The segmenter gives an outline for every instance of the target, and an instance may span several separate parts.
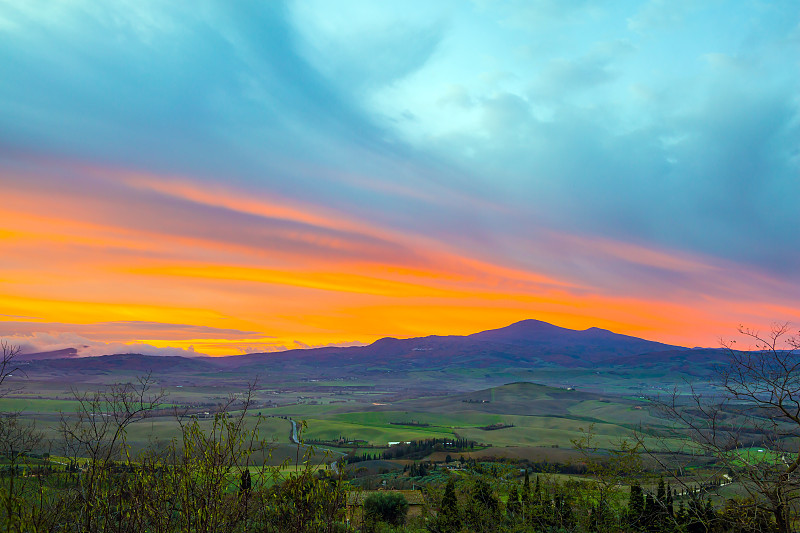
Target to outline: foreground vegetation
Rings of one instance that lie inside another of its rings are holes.
[[[266,419],[249,414],[249,396],[231,397],[210,420],[178,416],[181,437],[133,456],[126,441],[129,428],[159,408],[163,397],[146,378],[136,384],[119,385],[78,398],[78,415],[61,421],[62,448],[71,452],[63,457],[28,452],[42,445],[42,434],[17,415],[7,414],[0,419],[3,464],[0,470],[0,525],[5,531],[66,532],[206,532],[429,531],[433,532],[548,531],[672,531],[676,532],[777,531],[774,519],[747,499],[721,498],[716,485],[695,485],[694,490],[680,492],[645,470],[639,448],[622,443],[615,453],[603,457],[592,448],[591,431],[574,444],[585,457],[571,475],[554,474],[560,465],[482,461],[450,456],[440,463],[422,459],[437,448],[455,455],[475,448],[474,441],[432,439],[398,445],[376,457],[352,456],[330,469],[314,450],[298,443],[295,466],[267,465],[271,443],[259,439],[259,423]],[[393,472],[384,458],[405,458]]]
[[[590,413],[608,408],[602,400],[586,400],[570,406],[589,422],[585,429],[571,426],[573,460],[562,461],[491,458],[492,446],[444,430],[446,419],[393,412],[363,414],[361,422],[387,425],[389,431],[417,430],[420,438],[383,448],[350,436],[330,432],[318,443],[353,446],[343,458],[301,443],[306,424],[293,431],[294,460],[277,465],[272,456],[278,445],[261,437],[263,428],[281,421],[252,412],[254,387],[226,400],[208,413],[190,414],[169,403],[150,377],[74,393],[72,415],[61,414],[47,435],[17,411],[0,414],[0,529],[7,531],[155,531],[277,531],[560,531],[789,532],[797,525],[800,405],[796,351],[776,347],[785,330],[778,329],[758,351],[734,354],[735,365],[721,375],[722,394],[709,403],[701,397],[654,399],[647,416],[658,416],[658,428],[636,429],[610,446],[608,433],[598,440]],[[552,389],[521,384],[491,391],[491,397],[467,396],[458,403],[479,404],[485,411],[474,431],[492,434],[517,430],[509,415],[499,420],[488,415],[507,411],[507,404],[532,405],[521,393],[542,396],[537,406],[562,409],[568,393],[554,401]],[[163,418],[167,407],[173,412],[174,436],[132,449],[129,439],[153,415]],[[5,379],[13,370],[13,352],[5,345],[0,368],[0,397]]]
[[[773,518],[744,499],[720,499],[717,487],[705,486],[684,494],[642,470],[637,452],[585,462],[586,476],[530,473],[528,468],[506,462],[455,460],[448,463],[412,462],[401,472],[387,472],[359,477],[354,471],[324,469],[307,454],[298,467],[286,468],[249,463],[254,451],[268,444],[256,441],[253,429],[247,429],[241,416],[233,418],[218,414],[209,431],[202,431],[196,419],[183,425],[183,437],[159,453],[153,450],[134,458],[125,457],[124,436],[112,454],[113,434],[100,434],[99,452],[81,460],[29,455],[7,455],[0,486],[0,523],[5,531],[158,532],[247,532],[418,531],[445,532],[464,531],[487,532],[582,531],[767,532],[777,530]],[[393,491],[392,486],[405,480],[417,482],[417,491]],[[386,490],[363,490],[365,480]],[[413,512],[408,508],[411,494],[416,495]],[[20,434],[35,435],[20,427]]]

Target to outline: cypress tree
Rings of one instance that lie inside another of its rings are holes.
[[[642,523],[644,515],[645,502],[642,487],[637,484],[633,484],[630,489],[630,493],[628,509],[628,519],[629,523],[632,528],[638,528]]]
[[[643,517],[642,524],[649,530],[653,528],[656,525],[658,512],[658,505],[653,497],[650,493],[647,493],[645,497]]]
[[[251,488],[252,484],[249,469],[245,468],[242,472],[240,482],[240,493],[245,496],[245,497],[249,495]]]
[[[462,523],[458,507],[455,491],[455,484],[452,476],[448,481],[446,485],[439,512],[436,521],[440,531],[457,531],[461,529]]]
[[[506,505],[507,515],[512,519],[517,519],[521,514],[521,506],[519,493],[515,483],[512,487],[508,494],[507,507]]]
[[[521,492],[521,510],[524,517],[529,516],[530,512],[531,503],[530,492],[530,486],[529,473],[526,467],[524,479]]]
[[[674,504],[674,491],[668,483],[667,488],[666,507],[666,511],[669,517],[675,517]]]
[[[663,530],[663,527],[666,521],[667,511],[667,493],[663,478],[660,478],[658,483],[655,501],[655,527],[659,530]]]

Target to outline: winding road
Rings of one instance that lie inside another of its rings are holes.
[[[298,432],[298,427],[297,422],[290,418],[289,419],[292,428],[290,438],[291,442],[298,445],[307,446],[299,441]],[[338,475],[339,473],[337,461],[333,461],[329,466],[331,470],[334,474]],[[332,454],[337,454],[344,455],[344,453],[338,451],[332,450],[325,448],[317,448],[329,452]]]

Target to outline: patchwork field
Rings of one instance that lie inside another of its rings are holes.
[[[663,422],[649,412],[647,402],[635,396],[520,382],[468,392],[432,395],[417,391],[364,389],[375,385],[375,381],[357,380],[297,381],[298,390],[289,383],[264,384],[252,390],[253,404],[246,416],[246,427],[252,427],[259,420],[259,438],[271,442],[271,454],[262,454],[253,460],[276,464],[298,455],[297,445],[291,440],[291,420],[307,423],[299,438],[316,445],[320,456],[325,448],[341,454],[358,447],[358,453],[378,453],[391,443],[434,438],[466,438],[488,447],[481,454],[488,456],[560,456],[562,450],[571,450],[575,440],[585,436],[590,426],[596,446],[612,448],[632,435],[632,430],[640,425],[658,428]],[[196,414],[202,428],[210,428],[212,414],[234,394],[243,392],[243,386],[234,384],[166,386],[165,407],[154,416],[131,425],[126,436],[134,454],[151,446],[159,449],[181,434],[176,413]],[[42,381],[15,393],[15,397],[0,399],[0,411],[19,411],[49,437],[57,448],[59,418],[74,413],[78,405],[67,386]],[[474,369],[462,373],[475,377]],[[84,385],[82,390],[91,390],[92,385]]]

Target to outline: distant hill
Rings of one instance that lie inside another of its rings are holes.
[[[692,375],[706,375],[713,369],[729,362],[730,354],[727,349],[719,348],[696,348],[692,349],[668,350],[615,358],[605,361],[605,366],[643,369],[660,368]]]
[[[447,396],[414,399],[403,403],[403,409],[413,411],[453,413],[467,411],[477,411],[485,413],[570,417],[569,409],[579,403],[590,401],[607,404],[612,397],[615,404],[629,406],[639,405],[635,401],[622,398],[589,392],[559,388],[531,382],[516,382],[471,392]],[[376,411],[390,411],[396,409],[396,406],[389,405],[380,407],[372,407]]]
[[[151,372],[157,375],[174,372],[183,373],[208,372],[218,371],[218,366],[208,362],[208,359],[191,358],[176,356],[153,356],[138,354],[114,354],[94,357],[61,358],[32,361],[26,368],[27,373],[44,373],[65,375],[76,374],[103,374],[117,372],[129,372],[142,375]]]
[[[677,365],[717,359],[717,351],[694,350],[620,334],[597,328],[574,330],[535,320],[525,320],[505,327],[464,336],[431,336],[405,339],[389,338],[380,339],[367,346],[321,348],[250,354],[220,358],[191,358],[175,356],[150,356],[138,354],[123,354],[79,358],[74,350],[27,355],[26,371],[44,375],[59,376],[74,374],[113,374],[119,372],[152,372],[160,376],[202,374],[219,376],[233,374],[249,379],[258,375],[276,377],[292,375],[297,379],[312,375],[324,375],[329,377],[358,375],[384,378],[394,373],[425,371],[444,372],[474,370],[480,374],[544,368],[607,368],[618,366],[633,368],[643,365]]]
[[[74,348],[66,348],[64,349],[51,351],[30,353],[22,353],[17,356],[15,360],[22,361],[30,361],[48,359],[55,359],[78,358],[78,351]]]
[[[294,350],[283,352],[251,354],[226,358],[225,365],[232,369],[271,362],[308,362],[314,360],[328,364],[350,365],[357,364],[381,365],[396,369],[437,368],[453,365],[478,368],[521,365],[527,366],[550,365],[573,367],[590,367],[608,360],[652,352],[689,350],[684,348],[619,334],[596,328],[573,330],[534,320],[525,320],[506,327],[464,336],[432,336],[406,339],[382,338],[367,346]]]
[[[524,320],[499,329],[485,331],[467,336],[468,339],[499,344],[505,344],[527,348],[541,355],[564,355],[580,359],[584,362],[599,362],[612,358],[664,350],[683,350],[684,348],[615,333],[610,331],[594,327],[583,330],[574,330],[560,327],[537,320]]]

